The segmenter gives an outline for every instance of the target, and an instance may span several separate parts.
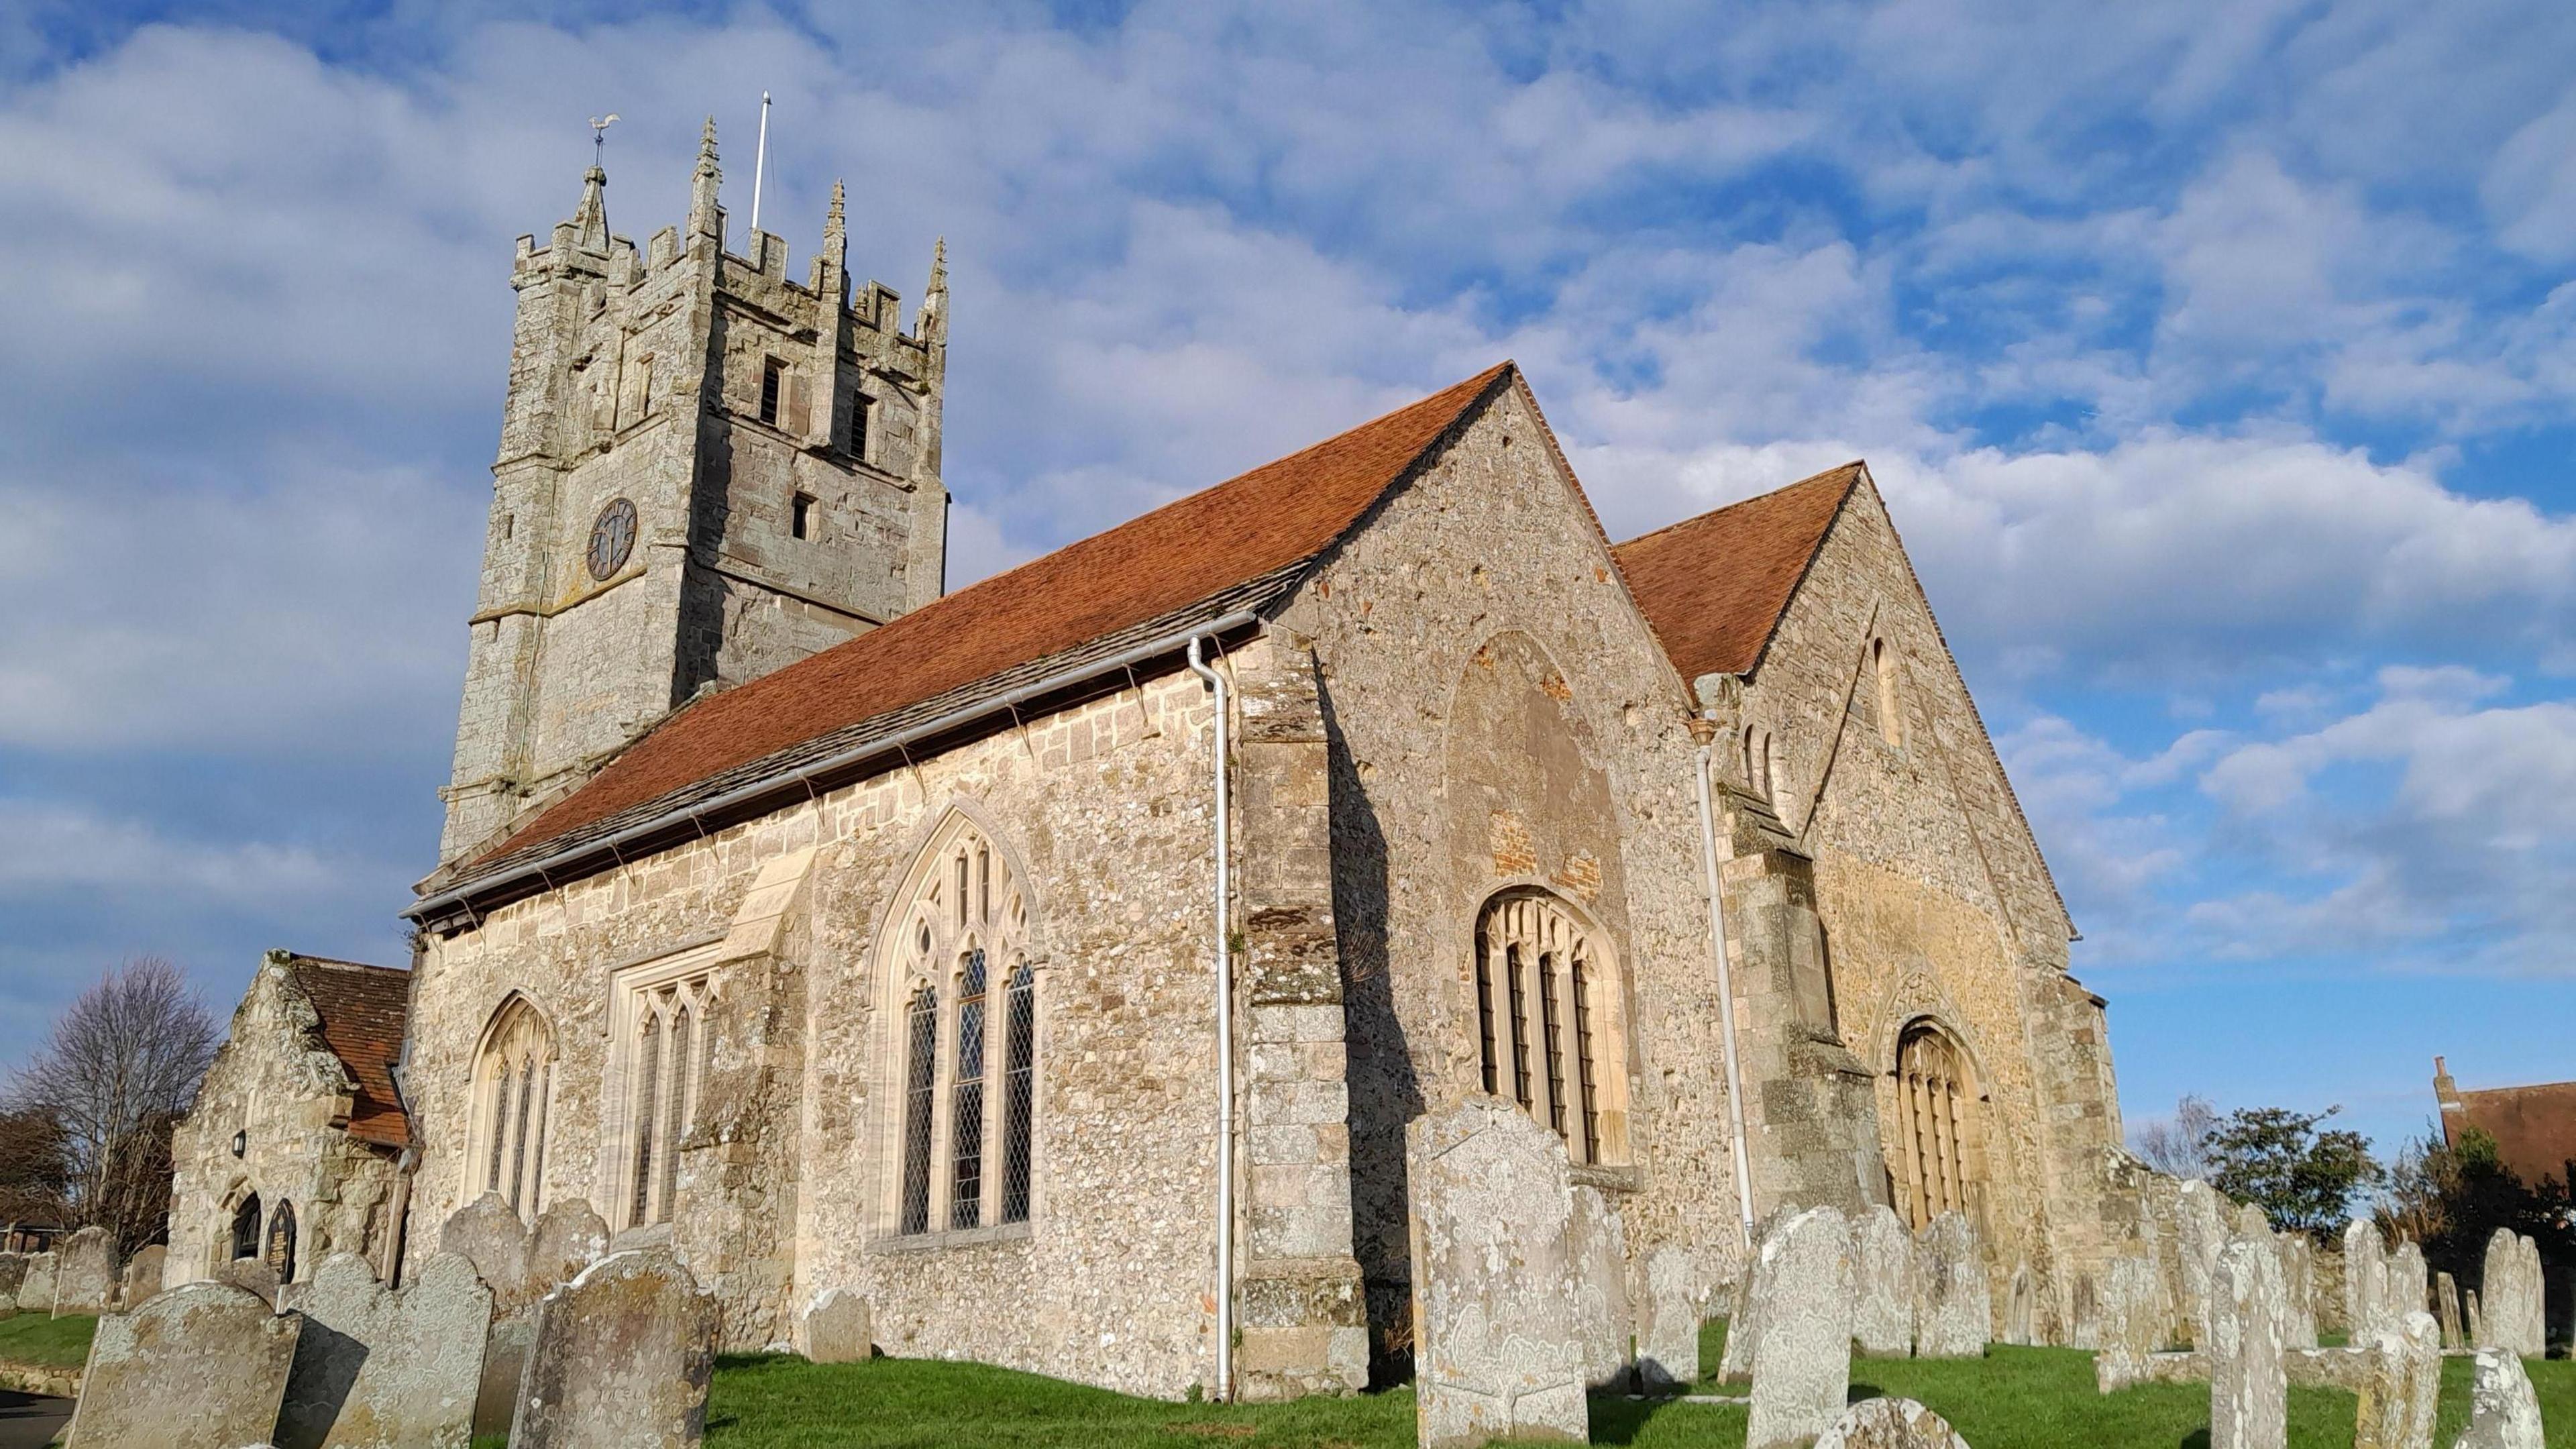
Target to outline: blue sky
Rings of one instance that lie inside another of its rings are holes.
[[[0,924],[0,1062],[103,964],[146,951],[178,959],[227,1007],[265,946],[401,961],[396,912],[432,859],[508,348],[510,240],[568,214],[591,146],[585,117],[610,110],[610,221],[638,239],[680,218],[700,118],[717,114],[739,232],[759,92],[777,96],[764,223],[809,256],[833,178],[851,183],[852,267],[916,299],[936,235],[952,252],[952,582],[975,578],[1513,356],[1522,361],[1613,533],[1626,536],[1858,455],[1871,460],[2083,931],[2076,972],[2109,1000],[2124,1103],[2134,1122],[2197,1090],[2225,1105],[2343,1106],[2386,1146],[2426,1122],[2434,1052],[2469,1085],[2567,1078],[2576,1001],[2576,482],[2576,8],[2535,3],[1848,4],[1431,6],[1327,0],[1310,6],[672,7],[18,5],[0,17]]]

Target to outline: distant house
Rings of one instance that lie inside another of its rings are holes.
[[[51,1251],[57,1239],[71,1231],[58,1223],[20,1221],[0,1225],[0,1252],[28,1254]]]
[[[2568,1179],[2571,1160],[2576,1160],[2576,1081],[2465,1091],[2459,1090],[2442,1057],[2436,1056],[2434,1086],[2446,1145],[2457,1145],[2471,1128],[2482,1130],[2496,1141],[2500,1160],[2527,1184],[2536,1186],[2545,1178]]]

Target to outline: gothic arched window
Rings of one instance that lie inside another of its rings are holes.
[[[262,1203],[256,1192],[247,1195],[237,1207],[232,1220],[230,1257],[235,1260],[256,1259],[261,1255],[263,1215]]]
[[[680,1153],[696,1114],[708,1058],[710,1013],[716,996],[713,976],[694,953],[673,962],[641,968],[619,986],[617,1010],[621,1040],[623,1187],[625,1225],[635,1227],[670,1221],[678,1204]]]
[[[297,1232],[295,1212],[290,1201],[280,1200],[270,1219],[263,1259],[280,1285],[292,1282],[295,1276]]]
[[[898,1024],[896,1098],[900,1111],[894,1226],[903,1235],[1024,1223],[1031,1219],[1037,1034],[1036,972],[1029,958],[1028,901],[1005,855],[961,816],[941,831],[912,875],[912,896],[898,917],[891,976]]]
[[[1961,1047],[1947,1032],[1928,1020],[1909,1025],[1899,1040],[1898,1067],[1900,1157],[1907,1172],[1904,1194],[1911,1224],[1918,1229],[1947,1211],[1976,1214],[1978,1127],[1976,1119],[1977,1094]]]
[[[1543,891],[1522,890],[1501,895],[1486,904],[1477,927],[1474,969],[1480,1080],[1485,1091],[1510,1097],[1564,1140],[1575,1164],[1623,1163],[1627,1156],[1624,1034],[1614,968],[1586,925],[1563,901]]]
[[[525,1217],[533,1219],[541,1209],[547,1119],[550,1103],[555,1052],[554,1035],[542,1016],[523,998],[514,996],[497,1011],[486,1031],[473,1076],[473,1123],[467,1158],[470,1195],[496,1194]]]

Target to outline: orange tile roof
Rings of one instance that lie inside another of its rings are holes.
[[[2457,1092],[2456,1103],[2442,1102],[2440,1116],[2446,1142],[2454,1146],[2469,1127],[2481,1128],[2495,1140],[2499,1159],[2529,1186],[2537,1187],[2545,1177],[2565,1180],[2576,1157],[2576,1081]]]
[[[359,1140],[396,1148],[410,1145],[408,1125],[391,1073],[399,1061],[405,1032],[411,976],[407,970],[301,956],[291,957],[288,969],[320,1017],[323,1042],[344,1065],[357,1086],[346,1131]]]
[[[1773,491],[1687,520],[1617,545],[1613,552],[1638,605],[1686,683],[1710,673],[1748,674],[1758,665],[1779,620],[1863,470],[1856,461]]]
[[[830,733],[878,721],[1023,666],[1200,604],[1312,558],[1337,539],[1465,416],[1516,372],[1508,361],[1428,398],[921,607],[863,635],[685,708],[635,743],[594,777],[468,868],[479,879],[592,838],[654,815],[672,798],[727,772],[741,772]]]

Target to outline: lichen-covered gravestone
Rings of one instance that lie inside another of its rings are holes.
[[[804,1317],[806,1356],[812,1363],[825,1364],[867,1361],[872,1355],[872,1313],[867,1299],[847,1287],[838,1287],[819,1295]]]
[[[2182,1294],[2177,1305],[2197,1347],[2205,1345],[2205,1324],[2209,1276],[2221,1248],[2230,1236],[2231,1214],[2218,1193],[2205,1182],[2196,1179],[2183,1182],[2177,1201],[2176,1220]]]
[[[2367,1219],[2354,1219],[2344,1230],[2342,1261],[2345,1319],[2350,1340],[2356,1343],[2390,1321],[2387,1311],[2387,1272],[2384,1242],[2375,1224]]]
[[[1656,1249],[1647,1259],[1643,1311],[1638,1316],[1638,1371],[1648,1390],[1667,1390],[1695,1383],[1699,1376],[1699,1334],[1702,1296],[1695,1263],[1687,1249],[1669,1245]]]
[[[2210,1449],[2283,1449],[2286,1442],[2286,1386],[2282,1324],[2287,1308],[2278,1262],[2268,1242],[2240,1238],[2223,1249],[2210,1281],[2208,1358],[2211,1380]]]
[[[1815,1449],[1969,1449],[1964,1440],[1938,1415],[1918,1402],[1900,1398],[1871,1398],[1852,1406],[1816,1441]]]
[[[1721,1381],[1739,1382],[1749,1377],[1752,1352],[1757,1336],[1752,1296],[1755,1264],[1748,1260],[1726,1287],[1729,1304],[1718,1372]],[[1757,1245],[1769,1238],[1767,1223],[1753,1235]]]
[[[572,1279],[605,1254],[611,1236],[606,1225],[585,1198],[555,1202],[540,1215],[529,1238],[524,1260],[525,1290],[530,1301]]]
[[[2519,1356],[2498,1348],[2478,1351],[2473,1372],[2470,1422],[2456,1440],[2452,1449],[2544,1449],[2543,1426],[2534,1391]]]
[[[27,1266],[25,1255],[12,1252],[0,1252],[0,1316],[15,1310],[17,1295],[24,1278]]]
[[[2447,1353],[2459,1351],[2468,1347],[2458,1287],[2455,1277],[2447,1272],[2436,1273],[2434,1291],[2436,1319],[2440,1330],[2442,1346]]]
[[[2273,1234],[2267,1214],[2258,1204],[2249,1202],[2238,1205],[2235,1211],[2233,1221],[2234,1227],[2233,1236],[2242,1239],[2255,1239],[2268,1240]]]
[[[1583,1353],[1586,1381],[1596,1387],[1625,1383],[1632,1329],[1624,1223],[1597,1188],[1573,1186],[1568,1231],[1570,1309]]]
[[[2003,1341],[2008,1345],[2029,1346],[2034,1344],[2035,1290],[2031,1272],[2026,1262],[2017,1264],[2008,1281],[2004,1315]]]
[[[2400,1243],[2390,1256],[2386,1271],[2387,1313],[2400,1317],[2407,1313],[2427,1310],[2429,1302],[2429,1280],[2426,1261],[2419,1245],[2410,1239]]]
[[[1417,1381],[1417,1438],[1421,1449],[1479,1445],[1498,1437],[1554,1438],[1580,1443],[1589,1437],[1585,1366],[1570,1299],[1567,1229],[1573,1208],[1562,1141],[1508,1101],[1481,1095],[1415,1119],[1407,1128],[1407,1163],[1412,1202],[1410,1239]]]
[[[1992,1318],[1991,1292],[1977,1234],[1964,1215],[1952,1211],[1936,1218],[1916,1235],[1914,1353],[1919,1358],[1980,1358],[1987,1348]]]
[[[343,1252],[326,1259],[310,1281],[287,1288],[290,1304],[306,1319],[278,1421],[278,1449],[467,1449],[493,1297],[463,1257],[445,1252],[430,1257],[398,1291],[384,1288],[363,1258]]]
[[[2478,1348],[2502,1348],[2521,1355],[2533,1352],[2524,1342],[2523,1263],[2520,1239],[2508,1228],[2497,1228],[2491,1236],[2485,1254],[2477,1303],[2475,1343]]]
[[[2318,1343],[2314,1246],[2304,1231],[2294,1230],[2278,1235],[2276,1249],[2282,1270],[2287,1311],[2284,1321],[2284,1343],[2288,1349],[2313,1349]]]
[[[51,1313],[55,1295],[57,1257],[51,1251],[25,1255],[14,1306],[19,1312]]]
[[[2107,1394],[2140,1381],[2150,1355],[2164,1348],[2172,1316],[2166,1299],[2165,1280],[2158,1264],[2146,1257],[2123,1257],[2106,1264],[2098,1297],[2101,1315],[2100,1344],[2095,1360],[2097,1390]]]
[[[49,1311],[55,1316],[100,1314],[111,1308],[115,1295],[118,1265],[114,1237],[104,1228],[90,1225],[71,1234],[57,1251],[55,1296]]]
[[[2418,1310],[2373,1331],[2364,1346],[2364,1373],[2357,1392],[2355,1449],[2430,1449],[2441,1373],[2439,1330],[2430,1315]]]
[[[1752,1312],[1760,1325],[1752,1353],[1747,1449],[1766,1449],[1803,1443],[1825,1433],[1842,1414],[1848,1392],[1855,1263],[1850,1229],[1838,1210],[1820,1206],[1787,1219],[1764,1241],[1754,1267]]]
[[[226,1284],[199,1281],[165,1292],[132,1312],[102,1317],[92,1343],[78,1404],[66,1440],[69,1449],[222,1449],[269,1444],[302,1320],[277,1314],[255,1295]]]
[[[1884,1204],[1864,1209],[1852,1222],[1856,1283],[1852,1338],[1861,1354],[1882,1357],[1905,1357],[1913,1352],[1914,1278],[1914,1242],[1900,1218]]]
[[[720,1325],[718,1303],[666,1249],[614,1253],[540,1300],[534,1316],[535,1329],[509,1439],[512,1449],[694,1449],[703,1438],[707,1394]]]
[[[126,1308],[134,1308],[161,1291],[165,1275],[167,1250],[163,1244],[151,1244],[139,1250],[126,1262],[119,1285],[119,1302]]]

